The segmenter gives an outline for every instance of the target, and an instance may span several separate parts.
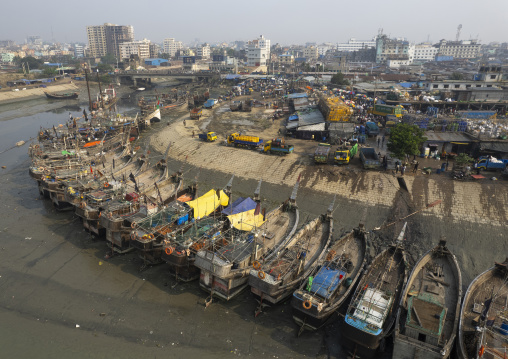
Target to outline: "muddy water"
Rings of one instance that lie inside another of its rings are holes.
[[[163,265],[140,271],[142,262],[134,253],[104,259],[107,250],[104,241],[92,239],[72,213],[57,213],[48,201],[40,200],[35,183],[28,176],[27,145],[7,150],[20,140],[27,140],[42,127],[64,124],[70,114],[80,117],[81,109],[63,106],[46,100],[35,100],[16,105],[0,106],[0,153],[0,165],[8,167],[0,170],[2,188],[0,194],[0,346],[4,357],[137,358],[141,356],[155,357],[218,358],[238,356],[292,358],[344,358],[339,345],[337,318],[332,319],[329,325],[315,333],[305,333],[297,339],[289,301],[254,318],[256,304],[248,290],[230,302],[218,302],[205,309],[204,304],[206,294],[201,292],[197,283],[177,284]],[[486,226],[448,223],[444,220],[416,215],[410,218],[409,239],[416,252],[423,252],[435,244],[441,235],[448,237],[450,245],[459,258],[466,286],[475,275],[504,255],[489,258],[488,254],[506,252],[503,229]],[[362,222],[368,228],[373,228],[407,213],[411,205],[402,197],[392,208],[366,206],[354,200],[338,197],[334,214],[336,237]],[[325,212],[332,198],[328,195],[312,191],[312,183],[302,183],[297,200],[302,211],[301,224]],[[196,169],[183,164],[186,179],[198,179],[200,191],[225,186],[230,176],[211,170]],[[261,190],[264,205],[270,209],[290,196],[291,188],[263,183]],[[252,195],[258,181],[235,178],[233,196]],[[152,133],[184,114],[183,110],[153,126]],[[171,160],[168,165],[173,172],[182,168],[182,164]],[[389,241],[392,233],[385,233],[379,240]],[[368,190],[359,180],[358,191]],[[406,203],[408,209],[400,209]]]

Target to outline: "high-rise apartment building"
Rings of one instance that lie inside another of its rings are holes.
[[[203,59],[209,59],[210,57],[210,45],[206,43],[202,45],[197,47],[196,52],[196,54],[197,56],[202,58]]]
[[[267,39],[266,40],[262,34],[259,38],[248,42],[247,47],[247,66],[266,66],[268,61],[270,57],[270,40]]]
[[[101,57],[110,54],[120,59],[120,45],[126,42],[132,42],[134,39],[134,32],[132,26],[128,26],[106,23],[103,25],[91,26],[87,26],[87,31],[88,45],[90,53],[90,56],[97,57]]]
[[[174,38],[165,38],[163,42],[163,53],[166,53],[173,57],[176,55],[179,50],[183,49],[183,45],[181,41],[177,41],[176,42]]]

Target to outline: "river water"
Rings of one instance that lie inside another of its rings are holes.
[[[2,188],[0,195],[0,343],[2,357],[19,358],[137,358],[141,357],[210,358],[242,356],[286,358],[327,357],[326,341],[324,331],[308,334],[296,339],[297,330],[291,317],[289,302],[254,319],[256,304],[248,291],[231,301],[215,303],[205,309],[204,302],[206,294],[201,292],[197,283],[181,284],[170,277],[164,265],[140,271],[142,261],[133,253],[105,259],[107,249],[104,241],[93,238],[83,230],[78,218],[71,212],[56,212],[49,201],[40,198],[36,184],[28,175],[29,159],[27,153],[29,139],[35,136],[41,127],[50,127],[65,123],[70,115],[80,117],[85,103],[78,104],[38,99],[14,104],[0,105],[0,166],[7,166],[0,170]],[[217,180],[210,180],[211,173],[201,173],[205,187],[215,181],[225,184],[228,178],[218,175]],[[255,181],[246,181],[238,187],[251,194],[256,186]],[[120,112],[131,110],[133,105],[120,105]],[[15,143],[21,140],[28,141],[24,146],[16,147]],[[150,130],[157,131],[157,126],[165,126],[164,121]],[[175,169],[181,165],[173,163]]]

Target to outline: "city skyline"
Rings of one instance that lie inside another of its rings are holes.
[[[508,2],[501,0],[491,0],[483,17],[477,4],[469,0],[454,4],[435,0],[430,0],[423,4],[414,5],[398,0],[383,5],[370,1],[352,6],[350,2],[340,1],[318,0],[310,8],[308,3],[301,0],[290,1],[284,0],[274,3],[264,0],[248,6],[221,0],[210,3],[197,0],[190,9],[183,3],[154,3],[146,7],[140,7],[138,2],[127,1],[119,12],[118,5],[91,0],[80,12],[80,16],[55,16],[53,8],[65,6],[62,0],[51,0],[47,6],[39,11],[23,14],[24,20],[22,25],[13,17],[8,18],[6,14],[18,12],[13,3],[5,4],[0,28],[1,40],[12,40],[21,44],[29,35],[38,35],[44,40],[65,43],[87,43],[86,26],[108,23],[133,26],[135,40],[146,38],[161,44],[164,38],[174,38],[185,43],[194,42],[196,38],[208,43],[245,41],[256,38],[262,34],[274,44],[278,43],[283,45],[331,42],[345,42],[350,38],[367,40],[378,34],[380,28],[391,37],[406,37],[410,42],[419,43],[429,40],[436,44],[440,39],[455,40],[458,25],[462,24],[460,40],[477,39],[486,44],[490,42],[507,42],[508,25],[504,18],[508,8]]]

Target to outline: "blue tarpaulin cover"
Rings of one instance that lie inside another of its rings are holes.
[[[311,290],[312,293],[315,293],[324,298],[329,298],[333,293],[339,285],[344,278],[346,273],[343,271],[326,267],[322,267],[316,275],[313,280]]]
[[[291,99],[302,98],[306,98],[308,97],[307,93],[294,93],[287,95],[287,98]]]
[[[246,198],[240,197],[236,200],[230,205],[224,209],[221,213],[227,215],[237,214],[239,213],[248,211],[256,208],[256,202],[249,197]]]
[[[298,114],[294,114],[294,115],[289,116],[288,121],[294,121],[299,119]]]

